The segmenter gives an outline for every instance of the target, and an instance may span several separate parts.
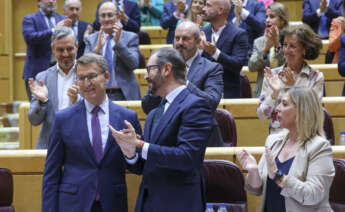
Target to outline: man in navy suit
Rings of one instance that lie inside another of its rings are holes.
[[[146,120],[145,127],[145,133],[143,141],[138,139],[132,126],[127,122],[128,129],[118,131],[111,129],[112,133],[126,157],[131,158],[137,162],[131,166],[134,172],[143,175],[135,210],[137,212],[164,212],[186,211],[199,212],[205,210],[205,199],[203,185],[203,179],[202,168],[207,140],[210,134],[213,116],[212,110],[207,100],[191,93],[185,85],[185,63],[183,58],[178,51],[172,48],[162,48],[152,53],[147,65],[147,73],[145,77],[152,93],[161,96],[163,100],[160,106],[150,112]]]
[[[31,93],[28,84],[28,78],[34,78],[40,72],[45,70],[50,67],[50,65],[56,62],[54,57],[52,57],[51,46],[50,48],[51,38],[50,40],[54,28],[56,24],[64,18],[62,15],[56,13],[56,0],[38,0],[38,5],[40,9],[36,13],[30,14],[24,17],[22,25],[22,33],[25,41],[27,45],[26,58],[24,69],[23,78],[25,82],[27,94],[29,99],[31,98]]]
[[[92,33],[93,30],[91,24],[81,20],[79,20],[80,16],[80,13],[82,9],[82,5],[80,0],[65,0],[64,5],[64,14],[66,17],[64,20],[58,23],[58,26],[64,26],[71,27],[78,41],[78,47],[77,58],[81,57],[84,53],[85,45],[84,39],[86,39],[88,35]]]
[[[232,0],[232,6],[228,18],[228,22],[247,31],[248,37],[249,49],[252,49],[253,47],[254,40],[259,37],[262,36],[265,28],[266,15],[266,11],[263,2],[258,1],[254,0]]]
[[[170,0],[164,4],[164,8],[163,13],[161,17],[160,23],[161,27],[165,29],[169,29],[168,34],[166,39],[166,43],[169,44],[173,43],[174,39],[174,35],[176,27],[178,21],[185,18],[187,14],[188,10],[188,5],[190,5],[190,0]]]
[[[187,86],[191,92],[206,98],[213,109],[216,110],[222,96],[223,90],[223,69],[221,65],[217,63],[209,61],[209,60],[201,56],[198,50],[198,44],[201,42],[199,26],[190,21],[185,21],[178,25],[175,32],[175,47],[183,56],[187,66]],[[149,88],[142,100],[142,108],[147,115],[150,111],[158,106],[162,99],[160,96],[152,95]],[[207,146],[222,146],[224,145],[217,122],[214,120],[212,129],[212,133],[208,141]]]
[[[204,12],[204,20],[208,21],[212,24],[204,28],[205,35],[202,40],[201,47],[204,50],[202,55],[212,61],[220,63],[223,67],[224,73],[223,77],[224,83],[224,98],[241,98],[240,73],[242,67],[247,63],[248,47],[248,40],[247,33],[242,29],[235,26],[231,23],[226,23],[230,8],[230,4],[228,0],[208,0],[205,7],[203,8]]]
[[[110,125],[116,129],[122,129],[126,127],[123,120],[126,120],[134,126],[136,133],[141,134],[141,129],[137,116],[135,112],[113,103],[107,97],[105,91],[105,86],[109,78],[109,74],[106,61],[102,56],[91,53],[85,55],[78,59],[77,64],[77,80],[80,87],[80,91],[84,99],[76,104],[56,113],[55,119],[50,138],[44,172],[42,190],[42,211],[47,212],[62,212],[67,211],[90,212],[106,212],[110,211],[119,212],[127,212],[127,193],[125,175],[127,165],[126,160],[119,147],[110,132],[107,126]]]
[[[103,3],[108,1],[112,2],[116,5],[117,5],[118,9],[120,12],[120,20],[124,27],[124,30],[133,32],[138,33],[140,30],[140,24],[141,26],[140,17],[140,12],[139,7],[137,3],[130,0],[105,0],[97,4],[96,17],[93,26],[94,30],[100,30],[101,25],[99,21],[99,16],[98,12],[100,7]]]
[[[302,21],[307,24],[312,28],[314,32],[318,34],[320,38],[325,38],[326,40],[329,36],[329,32],[331,24],[332,19],[342,15],[343,9],[342,0],[304,0],[303,4],[303,8]]]

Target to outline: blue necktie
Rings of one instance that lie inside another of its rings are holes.
[[[108,70],[110,74],[110,78],[109,82],[108,82],[106,87],[110,87],[108,86],[112,84],[113,74],[114,76],[113,69],[113,52],[111,42],[113,37],[112,35],[108,35],[105,51],[105,55],[104,56],[107,61],[108,65]]]
[[[154,115],[152,123],[150,136],[152,139],[152,137],[154,133],[156,128],[157,128],[158,124],[162,117],[164,113],[165,103],[166,105],[167,101],[165,98],[163,98],[160,104],[157,108]]]
[[[328,19],[326,15],[324,14],[326,13],[322,13],[322,14],[320,18],[320,37],[323,38],[327,38],[329,33],[329,29],[327,25],[327,19]]]
[[[48,26],[50,29],[54,28],[54,24],[52,23],[51,18],[53,16],[46,16],[48,20]]]
[[[102,144],[101,129],[99,120],[98,116],[98,112],[102,109],[98,106],[95,106],[92,111],[91,127],[92,131],[92,135],[93,149],[95,157],[98,163],[101,161],[103,149],[102,148]],[[95,199],[98,200],[100,199],[99,189],[98,184],[96,190],[96,195]]]

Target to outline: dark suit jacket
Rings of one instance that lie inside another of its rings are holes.
[[[86,109],[84,101],[80,102],[57,113],[50,138],[43,179],[42,196],[42,211],[46,212],[71,211],[90,212],[96,195],[96,188],[98,183],[101,204],[104,211],[110,211],[127,212],[127,193],[125,177],[125,170],[127,165],[120,149],[110,132],[104,152],[103,157],[99,164],[95,159],[92,145],[89,138],[86,117]],[[133,125],[137,133],[141,134],[141,128],[135,112],[115,104],[109,101],[109,124],[118,130],[125,128],[124,120],[129,120]]]
[[[22,27],[22,33],[25,41],[27,45],[26,58],[24,68],[23,79],[27,80],[31,77],[35,77],[38,73],[45,70],[50,67],[51,51],[51,39],[52,31],[47,25],[45,21],[44,16],[41,11],[37,11],[36,13],[25,16],[23,20]],[[57,23],[65,18],[61,15],[56,13],[54,15],[56,23]]]
[[[176,11],[176,8],[173,2],[175,1],[171,0],[164,4],[164,8],[163,13],[161,17],[160,23],[161,27],[165,29],[169,29],[168,32],[168,34],[166,40],[167,44],[170,44],[174,42],[174,35],[177,23],[179,19],[175,19],[177,18],[172,14]],[[186,5],[190,5],[190,0],[186,0]],[[188,11],[185,12],[185,18],[186,16]]]
[[[214,60],[212,56],[204,51],[202,55],[208,59],[217,62],[222,65],[224,72],[223,76],[224,86],[224,98],[241,98],[240,72],[243,66],[247,63],[248,45],[248,40],[246,32],[230,23],[228,23],[223,30],[216,44],[217,47],[221,52],[217,61]],[[211,24],[203,29],[206,35],[207,41],[211,42],[212,30]]]
[[[315,33],[318,33],[320,21],[320,17],[317,16],[317,11],[320,7],[320,0],[304,0],[303,4],[303,8],[302,21],[307,24],[312,28]],[[332,19],[342,15],[343,6],[342,5],[342,0],[330,0],[329,6],[327,11],[325,14],[327,17],[327,25],[329,29],[331,24]]]
[[[88,25],[90,25],[90,23],[79,20],[78,23],[78,45],[79,45],[78,47],[77,58],[81,57],[83,55],[85,47],[84,36],[84,34],[87,29]]]
[[[121,22],[123,25],[123,29],[129,31],[137,33],[139,32],[141,23],[140,20],[140,12],[139,7],[137,3],[130,0],[123,0],[125,14],[127,15],[129,19],[127,23],[124,23],[122,20]],[[97,6],[96,15],[95,22],[94,20],[93,26],[94,30],[99,30],[101,25],[100,26],[99,17],[98,11],[100,6],[106,1],[110,1],[112,0],[105,0],[105,1],[99,2]]]
[[[205,151],[207,139],[210,134],[211,124],[213,116],[211,108],[206,100],[191,93],[188,89],[184,89],[174,100],[164,114],[157,127],[153,135],[149,135],[155,110],[151,111],[146,120],[144,140],[150,143],[147,156],[147,160],[141,159],[135,164],[135,173],[143,175],[136,206],[136,212],[142,211],[143,206],[153,212],[160,212],[191,211],[199,212],[205,210],[205,199],[203,185],[203,180],[202,167]]]
[[[259,37],[263,35],[265,27],[266,16],[266,12],[265,7],[263,3],[255,0],[248,0],[247,4],[245,8],[245,9],[249,11],[250,13],[246,20],[242,21],[241,22],[239,26],[239,27],[247,31],[248,37],[248,41],[250,49],[254,48],[253,47],[254,40]],[[232,23],[232,21],[235,16],[234,10],[234,6],[233,4],[228,17],[228,23]]]
[[[340,51],[338,59],[338,71],[341,76],[345,77],[345,35],[343,34],[340,39],[341,44],[340,49]],[[343,96],[345,96],[345,83],[343,88],[342,95]]]

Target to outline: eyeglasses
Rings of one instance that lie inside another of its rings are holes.
[[[120,13],[103,13],[98,15],[102,18],[107,18],[105,17],[112,18],[118,15]]]
[[[98,76],[104,73],[104,72],[102,73],[92,73],[88,75],[84,76],[77,76],[77,81],[80,83],[82,83],[86,80],[90,82],[94,82]]]
[[[161,65],[157,65],[156,63],[156,65],[152,65],[146,66],[147,74],[150,74],[150,72],[153,68],[158,67],[158,71],[160,69]]]

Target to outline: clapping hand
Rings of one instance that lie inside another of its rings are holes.
[[[101,26],[98,36],[97,44],[94,50],[94,52],[98,54],[98,52],[99,54],[101,50],[106,42],[107,38],[108,37],[103,35],[104,30],[103,26]]]
[[[122,31],[123,25],[122,26],[121,22],[118,22],[114,24],[113,29],[113,30],[115,34],[114,38],[113,38],[115,43],[118,43],[120,39],[120,36]]]
[[[241,20],[241,16],[243,5],[243,4],[242,0],[233,0],[232,2],[235,6],[234,11],[236,19],[239,21]]]
[[[269,51],[270,48],[274,46],[274,47],[278,47],[279,45],[279,30],[277,26],[274,25],[269,28],[266,29],[265,35],[266,39],[265,46],[265,51]]]
[[[203,31],[201,31],[201,35],[200,38],[201,36],[200,48],[203,49],[203,50],[211,55],[213,55],[216,51],[217,50],[216,43],[215,39],[213,39],[213,43],[207,41],[206,38],[206,37]]]
[[[275,176],[278,169],[270,149],[271,148],[265,147],[265,156],[267,168],[267,172],[270,179],[274,179]]]
[[[321,13],[326,11],[327,7],[327,0],[320,0],[320,9]]]
[[[258,169],[258,165],[255,158],[249,153],[245,150],[243,150],[238,153],[237,158],[239,162],[243,169],[248,171],[249,172],[253,171]]]
[[[72,19],[66,17],[65,19],[57,23],[56,28],[59,28],[63,26],[67,27],[71,27],[72,25]]]
[[[46,102],[48,99],[48,90],[43,81],[41,80],[40,80],[38,85],[33,78],[29,78],[28,83],[31,93],[33,94],[35,98],[39,100],[41,102]]]
[[[72,87],[68,88],[67,93],[68,96],[72,104],[75,104],[77,102],[78,98],[79,86],[77,81],[74,81],[74,85],[73,83]]]
[[[120,147],[124,155],[128,158],[132,158],[135,156],[136,152],[136,147],[139,146],[139,142],[136,135],[135,130],[131,124],[126,119],[124,122],[128,128],[118,131],[114,129],[111,125],[107,125],[110,130],[112,134],[112,135]]]
[[[120,16],[119,14],[120,20],[124,21],[124,23],[127,23],[129,19],[129,18],[126,14],[124,10],[124,6],[123,6],[120,11]]]
[[[293,70],[292,72],[292,69],[288,67],[285,67],[282,72],[280,72],[278,76],[279,76],[279,78],[284,84],[288,86],[292,86],[295,85],[296,80],[296,76],[295,75]]]
[[[88,36],[92,33],[93,29],[91,25],[88,25],[86,30],[85,31],[83,36],[84,40],[86,40]]]

